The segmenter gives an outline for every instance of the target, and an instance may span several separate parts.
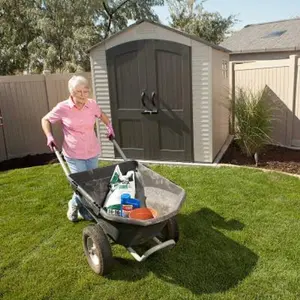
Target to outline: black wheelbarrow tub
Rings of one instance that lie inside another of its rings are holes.
[[[144,165],[134,160],[130,160],[118,164],[122,173],[125,174],[130,170],[134,170],[136,175],[136,198],[141,201],[141,206],[150,207],[157,211],[158,215],[156,218],[145,220],[138,220],[111,215],[104,210],[103,205],[109,189],[109,181],[117,164],[88,171],[69,174],[69,180],[74,190],[80,197],[83,204],[90,212],[106,233],[117,243],[126,246],[141,244],[147,240],[156,236],[163,228],[169,219],[177,215],[185,199],[186,194],[184,190],[173,182],[165,178]]]

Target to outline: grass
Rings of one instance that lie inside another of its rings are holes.
[[[0,299],[112,299],[236,299],[299,299],[300,295],[300,239],[298,238],[300,230],[300,206],[299,197],[300,183],[297,178],[275,173],[266,173],[256,170],[229,168],[214,168],[153,166],[154,170],[185,188],[187,193],[187,199],[178,217],[180,229],[180,240],[176,247],[169,251],[162,251],[141,263],[136,262],[122,246],[113,245],[115,265],[112,273],[106,277],[100,277],[92,272],[83,253],[81,236],[83,228],[90,223],[85,221],[74,224],[66,219],[67,202],[72,194],[59,164],[0,173],[1,198],[0,205],[1,217],[0,272]]]

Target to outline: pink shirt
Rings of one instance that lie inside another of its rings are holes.
[[[60,121],[62,124],[64,139],[62,147],[62,151],[64,155],[70,158],[83,159],[88,159],[96,156],[100,154],[100,145],[96,136],[94,129],[96,118],[100,117],[102,112],[95,100],[89,98],[85,105],[81,110],[77,108],[71,98],[68,99],[57,104],[46,116],[50,123],[54,123]]]

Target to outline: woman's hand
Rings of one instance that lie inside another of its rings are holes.
[[[55,142],[54,137],[53,138],[52,134],[48,134],[47,137],[47,145],[53,153],[54,149],[53,147],[57,148],[57,146]]]
[[[106,126],[107,132],[107,136],[110,140],[110,138],[114,138],[115,136],[114,130],[110,121],[106,114],[102,112],[101,117],[100,117],[103,122]]]
[[[115,134],[111,123],[110,123],[106,126],[107,130],[107,137],[110,139],[115,137]]]

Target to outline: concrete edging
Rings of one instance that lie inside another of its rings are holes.
[[[287,175],[299,178],[300,180],[300,175],[286,172],[270,169],[262,168],[258,167],[254,167],[242,165],[238,165],[228,164],[223,163],[218,165],[220,166],[218,167],[223,167],[221,166],[227,167],[244,168],[248,169],[257,170],[264,172],[273,172],[285,175]]]

